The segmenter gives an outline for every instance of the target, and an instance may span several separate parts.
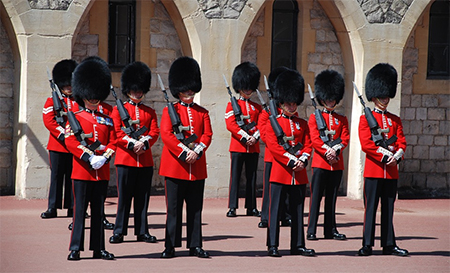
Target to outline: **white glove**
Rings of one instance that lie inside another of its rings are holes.
[[[95,155],[96,156],[91,156],[89,160],[91,165],[93,169],[97,170],[101,168],[105,163],[107,159],[103,156],[99,156]]]

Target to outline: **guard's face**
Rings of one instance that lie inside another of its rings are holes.
[[[328,100],[324,101],[323,100],[321,101],[324,106],[327,110],[331,111],[335,109],[337,105],[336,102],[336,100],[331,100],[333,101]]]
[[[84,99],[85,107],[90,110],[95,111],[93,110],[97,110],[98,105],[100,104],[100,100],[88,100]]]
[[[246,99],[249,99],[251,96],[253,92],[253,90],[240,90],[240,92],[239,92],[242,97]]]
[[[187,91],[179,93],[179,97],[181,101],[187,104],[189,104],[193,102],[195,96],[195,92],[190,90]]]
[[[72,88],[69,84],[69,86],[63,86],[61,90],[61,92],[67,96],[71,96],[72,94]]]
[[[390,101],[390,99],[389,97],[385,97],[383,98],[373,98],[372,100],[377,108],[384,111],[387,107]]]
[[[295,114],[297,110],[297,104],[292,102],[286,102],[282,104],[281,103],[281,108],[284,114],[289,117]]]
[[[136,91],[134,90],[130,90],[130,93],[129,91],[128,96],[133,102],[138,103],[144,98],[144,92],[140,90]]]

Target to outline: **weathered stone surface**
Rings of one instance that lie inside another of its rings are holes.
[[[412,0],[402,1],[404,0],[379,0],[381,1],[368,0],[366,1],[362,0],[358,2],[367,19],[369,23],[375,24],[376,23],[380,24],[387,23],[399,24],[407,11],[411,5]]]
[[[206,18],[211,19],[235,19],[239,18],[240,14],[245,6],[247,0],[220,0],[222,1],[216,0],[197,0],[201,9],[205,15]]]
[[[72,1],[73,0],[28,0],[29,4],[32,9],[41,9],[60,10],[67,10]]]

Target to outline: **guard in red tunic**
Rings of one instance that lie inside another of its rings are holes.
[[[238,207],[238,196],[240,180],[243,166],[245,165],[246,183],[245,207],[247,210],[245,215],[260,217],[260,213],[256,207],[256,180],[258,161],[260,150],[259,144],[260,132],[257,127],[258,117],[262,110],[260,105],[250,100],[251,95],[258,88],[260,77],[260,72],[255,64],[248,62],[244,62],[235,67],[232,78],[233,90],[241,95],[237,102],[237,109],[233,109],[233,104],[229,102],[226,109],[225,120],[227,129],[231,134],[231,138],[229,150],[231,155],[231,165],[229,193],[229,200],[227,217],[236,217],[236,210]],[[253,126],[249,125],[253,122]]]
[[[345,240],[346,236],[338,232],[336,225],[336,204],[338,191],[342,178],[344,168],[343,151],[347,146],[349,141],[349,131],[348,122],[346,117],[335,112],[334,110],[343,97],[345,88],[344,79],[339,73],[333,70],[325,70],[318,74],[315,80],[315,94],[319,104],[324,107],[322,111],[318,110],[311,114],[308,122],[310,130],[311,139],[314,150],[314,155],[312,161],[313,176],[310,186],[311,196],[307,235],[307,240],[317,240],[316,233],[317,225],[322,197],[325,193],[324,220],[324,226],[323,230],[325,239]],[[324,128],[319,120],[319,126],[316,118],[315,113],[322,115],[325,126]]]
[[[51,176],[48,200],[48,209],[44,212],[40,214],[42,219],[57,217],[57,209],[67,208],[67,216],[72,217],[73,213],[72,180],[71,181],[72,163],[72,155],[67,149],[64,140],[65,126],[67,122],[67,116],[57,113],[54,106],[53,97],[48,97],[45,103],[43,111],[43,119],[45,127],[49,130],[50,134],[47,146],[47,150],[49,150],[49,159],[51,172]],[[78,64],[73,60],[66,59],[59,62],[55,65],[52,71],[52,77],[54,82],[60,90],[63,99],[60,106],[66,105],[68,109],[60,109],[63,111],[78,111],[78,106],[72,97],[72,92],[71,83],[72,73]],[[63,202],[63,187],[64,189],[64,205]]]
[[[269,223],[267,235],[268,256],[277,257],[281,256],[278,250],[280,229],[279,214],[282,194],[285,192],[289,195],[289,210],[291,217],[291,232],[290,253],[293,255],[300,255],[311,256],[315,255],[314,250],[305,248],[305,240],[303,224],[303,212],[306,187],[308,180],[306,169],[312,150],[308,124],[305,120],[298,117],[297,112],[297,107],[303,102],[304,96],[304,81],[300,73],[294,70],[288,70],[279,75],[275,82],[275,92],[277,95],[277,100],[283,113],[277,117],[277,126],[271,123],[271,128],[266,125],[265,132],[266,145],[273,157],[271,174],[270,175],[270,200]]]
[[[141,62],[135,62],[126,66],[123,70],[121,80],[122,94],[129,99],[123,105],[121,99],[116,102],[121,104],[115,107],[112,114],[117,140],[117,149],[115,157],[115,162],[117,174],[118,203],[116,220],[113,235],[109,238],[110,243],[122,243],[124,235],[127,235],[128,224],[132,200],[134,197],[134,233],[137,237],[137,241],[143,241],[151,243],[156,243],[157,239],[149,233],[147,215],[153,172],[153,158],[151,148],[158,138],[159,132],[156,113],[154,109],[145,105],[142,101],[145,94],[150,90],[151,76],[151,72],[149,67],[145,64]],[[119,110],[120,105],[124,107],[126,113],[122,113],[123,119]],[[139,122],[134,124],[129,119],[125,120],[127,112],[130,119]]]
[[[264,154],[264,178],[263,191],[261,211],[261,220],[258,224],[258,228],[267,228],[268,223],[270,196],[269,186],[270,174],[272,166],[272,162],[273,158],[268,148],[266,148]],[[289,68],[282,66],[277,68],[276,68],[269,74],[267,83],[270,90],[266,90],[271,93],[271,97],[274,101],[275,105],[277,105],[274,98],[276,97],[275,93],[274,84],[275,80],[280,74]],[[259,116],[258,121],[258,128],[260,132],[260,139],[266,144],[265,135],[266,126],[270,127],[270,123],[269,118],[270,112],[263,110]],[[281,214],[281,226],[290,226],[290,217],[287,213],[287,207],[286,202],[282,202],[280,216]],[[282,111],[277,107],[276,108],[277,111],[276,116]],[[282,200],[285,200],[285,197],[282,197]]]
[[[180,101],[164,108],[161,120],[161,138],[164,144],[161,159],[159,174],[165,177],[165,186],[167,209],[165,248],[161,255],[162,258],[171,258],[175,256],[175,247],[181,247],[182,231],[182,221],[183,203],[186,202],[187,220],[187,248],[189,248],[189,255],[207,259],[209,255],[202,247],[202,214],[204,189],[207,170],[205,153],[212,140],[212,130],[209,113],[206,109],[193,102],[195,94],[201,90],[202,85],[200,68],[197,62],[189,57],[181,57],[173,62],[169,71],[169,85],[172,95]],[[178,116],[180,124],[176,122]],[[173,111],[168,109],[173,106]]]
[[[384,255],[408,256],[408,250],[397,248],[393,224],[394,204],[397,192],[398,170],[398,164],[402,159],[407,146],[401,119],[397,116],[387,111],[387,107],[391,98],[395,97],[397,85],[397,73],[394,67],[386,63],[378,63],[368,72],[365,84],[365,92],[367,99],[375,104],[375,109],[371,112],[380,130],[368,125],[367,116],[361,116],[359,126],[359,136],[362,149],[366,154],[364,173],[364,196],[365,210],[362,247],[357,253],[361,256],[371,256],[374,244],[376,215],[379,199],[381,199],[381,245]],[[381,141],[374,142],[381,134]],[[397,138],[395,142],[391,141]]]
[[[115,151],[115,134],[112,119],[108,116],[98,111],[99,104],[109,96],[111,82],[111,74],[106,62],[97,57],[89,57],[78,65],[73,74],[72,84],[74,97],[80,107],[80,111],[76,112],[66,128],[66,144],[68,149],[73,155],[73,170],[72,174],[74,199],[75,197],[74,208],[73,226],[70,243],[70,253],[67,260],[80,260],[80,251],[84,250],[85,209],[89,203],[91,208],[90,245],[89,249],[93,251],[93,257],[108,260],[114,259],[114,255],[105,250],[105,243],[103,222],[104,204],[110,172],[109,162]]]

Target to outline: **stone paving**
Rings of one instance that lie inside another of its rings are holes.
[[[316,249],[317,257],[289,256],[289,228],[282,226],[280,236],[280,251],[283,256],[279,258],[266,257],[266,230],[257,228],[258,218],[245,216],[242,198],[237,218],[226,218],[227,199],[206,199],[204,203],[203,222],[204,249],[210,252],[211,259],[201,259],[189,256],[183,239],[183,247],[177,249],[176,257],[172,259],[160,259],[160,254],[164,249],[165,200],[163,196],[151,196],[149,214],[150,232],[158,238],[158,242],[154,244],[137,242],[131,228],[123,244],[106,244],[106,249],[116,255],[116,261],[93,260],[91,251],[81,252],[81,261],[67,261],[70,233],[67,227],[72,220],[66,216],[66,210],[58,210],[58,218],[42,220],[39,216],[46,208],[47,200],[18,200],[12,196],[1,196],[0,201],[0,272],[194,272],[397,272],[450,272],[450,199],[397,200],[394,219],[398,245],[410,251],[410,257],[383,256],[379,244],[379,225],[377,225],[374,255],[367,257],[360,257],[355,254],[361,246],[363,210],[363,200],[352,200],[345,197],[339,197],[337,207],[337,219],[339,231],[348,237],[347,241],[326,240],[322,239],[322,214],[319,218],[318,241],[307,241],[307,247]],[[117,198],[108,198],[105,206],[108,219],[114,222]],[[88,250],[89,232],[86,232],[85,247]],[[307,216],[309,197],[305,201],[305,216]],[[105,236],[107,240],[113,232],[107,230]],[[90,225],[88,218],[85,226]]]

